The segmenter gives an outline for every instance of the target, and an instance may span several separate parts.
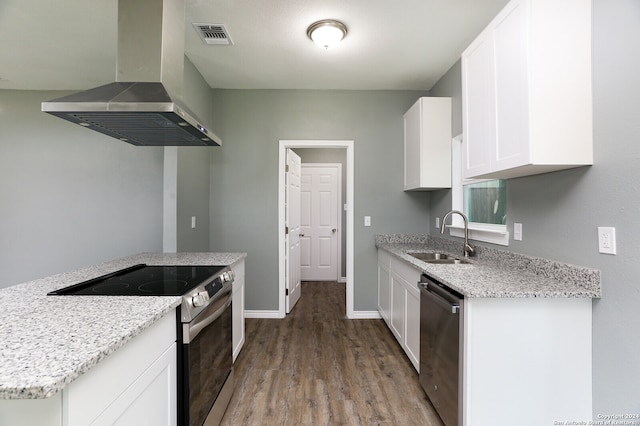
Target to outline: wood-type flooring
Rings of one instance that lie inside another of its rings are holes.
[[[221,424],[226,426],[235,425],[443,425],[418,382],[418,375],[383,320],[348,320],[345,311],[345,284],[333,282],[304,282],[302,286],[302,297],[291,313],[284,319],[246,319],[246,342],[235,364],[235,390]]]

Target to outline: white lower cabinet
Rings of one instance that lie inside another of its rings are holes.
[[[172,426],[177,424],[177,380],[176,317],[173,311],[105,359],[96,366],[51,398],[27,400],[0,400],[0,423],[4,426],[71,426],[102,425],[133,425],[150,426],[163,425]]]
[[[63,392],[63,413],[64,425],[152,425],[175,425],[177,421],[176,377],[177,361],[175,313],[172,313],[134,339],[128,344],[108,357],[89,372],[70,384]]]
[[[420,327],[420,295],[417,284],[420,278],[420,271],[399,260],[392,257],[385,251],[379,249],[378,280],[379,312],[402,347],[416,370],[419,370]]]
[[[533,426],[559,424],[564,421],[572,421],[576,424],[588,424],[592,417],[592,300],[588,298],[467,298],[463,312],[463,338],[460,356],[462,370],[462,425],[514,425]]]
[[[243,259],[231,265],[235,278],[234,278],[232,294],[232,333],[233,361],[235,361],[243,346],[245,341],[245,323],[244,310],[245,288],[245,263]]]
[[[460,425],[546,425],[568,420],[588,423],[592,417],[592,300],[588,298],[465,298],[461,316],[460,369]],[[414,366],[419,372],[420,344],[420,294],[417,284],[422,272],[384,250],[378,249],[378,292],[380,313]]]

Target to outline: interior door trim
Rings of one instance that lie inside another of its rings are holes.
[[[354,305],[354,204],[354,140],[279,140],[278,179],[278,228],[279,274],[278,317],[283,319],[286,315],[285,310],[285,292],[286,288],[285,275],[285,262],[284,264],[286,246],[285,237],[285,195],[284,193],[286,148],[331,148],[346,149],[346,222],[344,226],[346,234],[346,306],[347,318],[355,318]]]

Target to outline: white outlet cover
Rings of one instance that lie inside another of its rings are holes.
[[[598,227],[598,238],[599,252],[605,254],[610,254],[617,255],[616,246],[615,227]]]
[[[514,240],[519,241],[523,240],[522,239],[522,224],[520,223],[514,223]]]

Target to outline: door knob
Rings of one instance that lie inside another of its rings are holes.
[[[304,237],[305,234],[303,233],[299,233],[299,237]]]
[[[334,227],[332,230],[332,233],[336,233],[337,231],[336,227],[335,229]]]

